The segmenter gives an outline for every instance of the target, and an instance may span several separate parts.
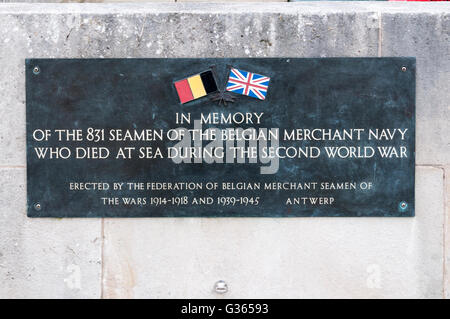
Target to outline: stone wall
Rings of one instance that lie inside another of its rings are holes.
[[[153,2],[166,2],[164,3],[171,2],[173,3],[178,2],[213,2],[215,3],[220,2],[288,2],[288,0],[216,0],[212,1],[208,0],[0,0],[0,2],[17,3],[115,3],[120,2],[118,3],[129,2],[146,2],[144,3]],[[347,0],[350,1],[355,1],[353,0]],[[386,1],[388,0],[381,0]],[[319,0],[317,1],[323,1]],[[362,1],[368,1],[364,0]]]
[[[345,297],[410,297],[441,298],[450,296],[450,198],[450,89],[450,5],[445,3],[387,3],[302,2],[279,4],[165,4],[161,3],[107,4],[0,4],[0,186],[0,297],[99,298],[222,297],[213,293],[214,282],[221,279],[228,283],[230,290],[224,297]],[[289,219],[253,218],[73,219],[30,219],[26,217],[25,91],[24,59],[31,58],[227,57],[356,57],[417,56],[416,218],[293,218]]]

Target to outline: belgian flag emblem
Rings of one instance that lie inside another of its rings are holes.
[[[214,92],[218,90],[216,82],[213,74],[211,70],[208,70],[203,72],[189,77],[175,82],[174,83],[176,89],[181,103],[183,104],[188,102],[202,97]]]

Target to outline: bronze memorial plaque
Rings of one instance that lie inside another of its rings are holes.
[[[27,183],[28,217],[299,217],[414,216],[415,128],[415,58],[252,58],[170,59],[26,59]]]

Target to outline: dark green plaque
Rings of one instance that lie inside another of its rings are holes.
[[[28,217],[301,217],[414,216],[415,118],[415,58],[228,58],[221,59],[26,59],[27,172]]]

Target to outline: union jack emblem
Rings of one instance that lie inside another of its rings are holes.
[[[231,67],[229,78],[227,84],[226,91],[233,92],[252,97],[264,100],[266,96],[270,79],[270,78],[266,76],[237,69]]]

